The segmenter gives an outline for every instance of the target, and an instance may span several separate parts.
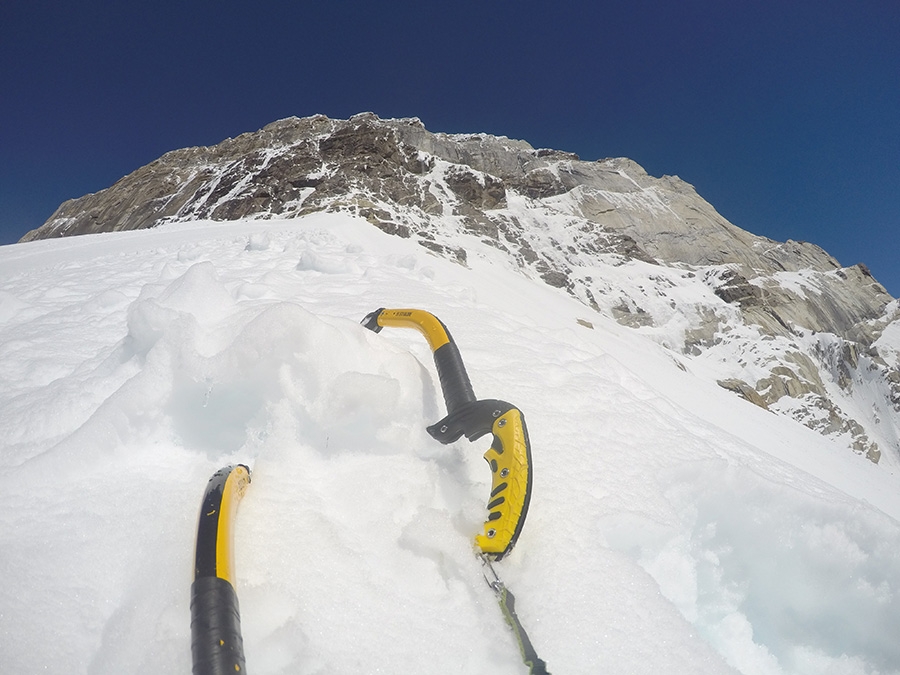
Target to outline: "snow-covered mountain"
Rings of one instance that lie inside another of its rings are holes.
[[[475,241],[503,252],[506,266],[564,290],[600,315],[608,316],[671,349],[674,358],[757,405],[833,437],[876,463],[886,455],[895,466],[900,460],[900,306],[861,264],[845,268],[814,243],[778,242],[750,234],[729,223],[689,185],[676,177],[653,178],[628,158],[587,162],[570,153],[534,149],[526,142],[482,134],[454,135],[429,133],[418,119],[385,120],[363,113],[345,121],[320,117],[286,119],[214,146],[173,151],[100,192],[67,202],[43,225],[22,240],[104,231],[129,230],[200,219],[287,218],[318,212],[342,212],[362,216],[376,227],[465,265]]]
[[[492,482],[481,456],[488,443],[439,445],[423,429],[444,414],[430,350],[415,331],[369,332],[358,321],[377,307],[420,307],[436,313],[454,333],[478,396],[512,400],[527,416],[533,451],[534,488],[527,521],[516,549],[495,567],[517,597],[517,612],[553,674],[887,674],[900,672],[896,627],[900,622],[900,493],[895,463],[874,464],[836,442],[716,386],[720,359],[752,325],[740,323],[739,307],[717,297],[707,270],[629,260],[621,253],[596,253],[592,279],[632,293],[655,322],[633,328],[609,318],[602,293],[593,312],[579,294],[586,286],[554,287],[484,234],[467,234],[463,217],[446,214],[446,241],[466,250],[466,262],[418,244],[425,235],[392,236],[351,213],[312,213],[298,218],[187,223],[0,247],[0,622],[5,670],[12,673],[182,673],[190,671],[189,591],[200,497],[210,475],[226,463],[247,462],[254,476],[236,516],[236,576],[248,669],[252,674],[525,673],[517,648],[472,549]],[[660,321],[665,301],[650,278],[685,308],[709,305],[729,320],[729,333],[693,354],[678,347],[686,332],[677,320]],[[505,213],[549,239],[565,236],[570,218],[507,191]],[[799,285],[831,273],[800,270],[783,277]],[[812,331],[791,337],[800,346],[831,345]],[[538,260],[580,260],[563,245]],[[526,207],[547,209],[547,220],[526,221]],[[772,355],[785,337],[757,340]]]

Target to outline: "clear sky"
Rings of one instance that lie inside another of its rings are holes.
[[[451,3],[404,0],[357,2],[158,0],[154,2],[11,0],[0,3],[0,243],[10,243],[45,221],[62,201],[100,190],[167,151],[193,145],[210,145],[287,116],[321,113],[341,119],[365,110],[386,117],[418,116],[431,131],[493,133],[579,154],[584,160],[626,155],[654,175],[675,174],[688,181],[732,223],[759,235],[818,243],[846,266],[863,261],[894,296],[900,295],[900,10],[898,0],[603,0],[560,2],[457,0]]]

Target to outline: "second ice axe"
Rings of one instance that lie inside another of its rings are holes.
[[[431,313],[418,309],[389,309],[381,308],[367,315],[361,323],[367,328],[379,333],[384,327],[405,327],[417,329],[424,335],[431,349],[447,409],[447,416],[427,428],[428,434],[443,444],[453,443],[464,435],[470,441],[475,441],[490,432],[493,436],[492,444],[484,455],[492,473],[491,493],[487,506],[489,514],[482,533],[475,537],[476,544],[486,556],[493,560],[499,560],[512,550],[524,524],[530,500],[532,483],[531,452],[527,429],[522,412],[510,403],[495,399],[477,400],[456,344],[444,324]]]

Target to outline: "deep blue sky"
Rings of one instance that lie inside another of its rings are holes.
[[[101,189],[171,149],[216,143],[284,117],[321,113],[341,119],[368,109],[383,117],[419,116],[431,131],[494,133],[577,153],[585,160],[624,155],[638,161],[651,175],[676,174],[689,182],[730,221],[756,234],[816,242],[846,266],[864,261],[893,295],[900,295],[900,4],[895,0],[641,0],[552,2],[460,0],[450,3],[403,0],[356,2],[158,0],[154,2],[11,0],[0,3],[0,243],[11,243],[49,217],[61,201]]]

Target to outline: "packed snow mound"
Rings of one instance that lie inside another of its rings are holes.
[[[198,507],[208,476],[227,463],[246,462],[254,473],[236,522],[236,576],[248,669],[259,674],[410,672],[523,673],[520,656],[472,549],[491,484],[482,442],[439,445],[424,430],[445,413],[428,346],[415,331],[368,332],[358,322],[376,307],[422,307],[450,326],[479,397],[512,400],[526,414],[534,453],[534,490],[527,522],[515,551],[497,565],[538,652],[554,673],[631,673],[862,674],[900,672],[895,627],[900,621],[900,494],[896,476],[798,424],[732,396],[656,340],[593,314],[569,295],[509,269],[493,246],[473,249],[466,268],[349,216],[319,214],[296,220],[187,225],[0,247],[0,520],[1,628],[10,672],[150,673],[190,671],[189,593]]]

